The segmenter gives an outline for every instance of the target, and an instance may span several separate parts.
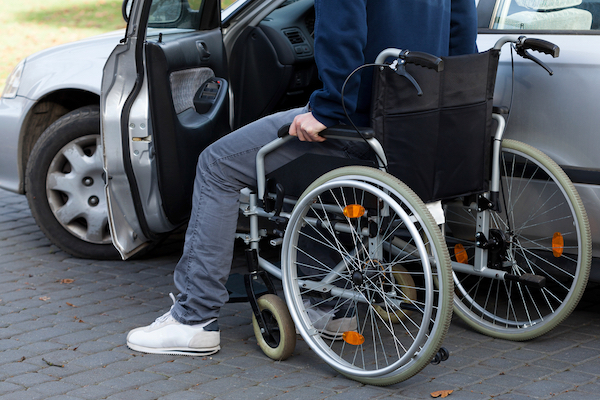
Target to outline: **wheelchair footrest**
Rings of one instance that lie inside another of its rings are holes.
[[[507,281],[515,281],[531,287],[542,289],[546,286],[546,277],[538,275],[528,274],[530,273],[525,273],[525,274],[518,276],[519,275],[505,274],[503,278]]]

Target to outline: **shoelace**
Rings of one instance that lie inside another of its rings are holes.
[[[174,306],[176,302],[176,299],[173,293],[169,293],[169,295],[173,302],[173,304],[168,312],[157,318],[151,325],[152,326],[156,326],[154,325],[160,324],[168,320],[171,316],[171,310]]]

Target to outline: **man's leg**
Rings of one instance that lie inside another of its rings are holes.
[[[165,348],[177,348],[186,355],[196,351],[218,351],[218,339],[205,340],[211,344],[205,347],[199,338],[208,337],[207,331],[214,332],[219,329],[213,321],[218,317],[219,309],[229,299],[225,284],[230,271],[239,206],[239,192],[242,188],[256,186],[256,172],[255,161],[258,150],[277,137],[277,131],[282,125],[290,123],[294,117],[307,109],[296,109],[266,117],[246,126],[226,136],[204,150],[199,158],[194,186],[193,207],[185,239],[184,252],[175,270],[174,281],[180,293],[165,322],[155,323],[153,327],[138,328],[135,336],[131,332],[128,338],[128,345],[145,342],[150,344],[137,346],[140,351],[168,353],[161,349],[161,342],[168,343]],[[332,155],[345,156],[344,147],[339,141],[327,141],[323,143],[310,143],[292,140],[265,159],[267,173],[308,152]],[[177,332],[179,339],[171,340],[169,331]],[[191,327],[202,329],[200,333],[193,331]],[[190,334],[182,335],[181,330],[188,330]],[[153,340],[160,335],[162,341]]]

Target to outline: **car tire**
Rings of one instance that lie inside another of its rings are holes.
[[[99,106],[86,106],[68,113],[56,121],[44,131],[33,148],[27,165],[25,187],[28,201],[32,214],[41,230],[51,242],[74,257],[98,259],[119,259],[119,254],[112,244],[108,223],[108,210],[104,193],[103,160],[100,144],[100,115]]]

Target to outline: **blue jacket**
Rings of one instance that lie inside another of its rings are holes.
[[[346,121],[341,104],[341,88],[346,77],[356,68],[364,64],[373,62],[380,51],[390,47],[426,52],[439,56],[469,54],[477,51],[476,42],[477,29],[475,1],[471,0],[315,0],[316,19],[315,24],[315,58],[323,88],[311,94],[310,103],[314,117],[325,125],[330,126]],[[344,103],[353,121],[360,126],[368,126],[373,69],[365,68],[351,79],[344,91]]]

